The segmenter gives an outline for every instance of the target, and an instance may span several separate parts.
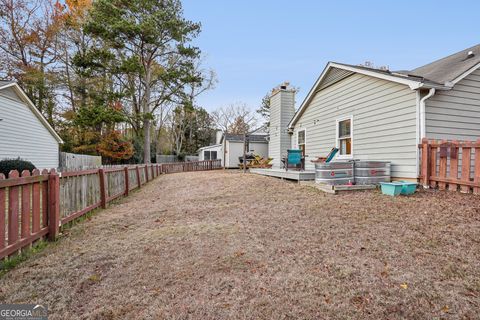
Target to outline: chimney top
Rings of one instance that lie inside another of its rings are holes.
[[[272,96],[281,91],[291,91],[296,92],[296,89],[293,87],[291,87],[289,82],[287,80],[276,87],[272,89],[271,96]]]

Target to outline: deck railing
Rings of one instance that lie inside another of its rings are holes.
[[[426,187],[437,188],[443,190],[460,191],[464,193],[469,193],[480,194],[480,139],[476,141],[454,141],[440,140],[442,141],[423,139],[421,145],[419,145],[421,157],[421,178],[422,184]]]
[[[128,196],[130,191],[140,188],[145,184],[163,173],[179,172],[179,168],[169,165],[149,164],[143,165],[64,172],[59,173],[54,170],[34,170],[31,175],[27,169],[21,173],[14,171],[10,171],[8,179],[0,173],[0,259],[12,255],[42,238],[47,237],[52,240],[58,236],[61,226],[99,207],[106,208],[109,202],[123,196]],[[183,167],[181,171],[188,171],[211,170],[220,168],[220,163],[216,161],[201,161],[189,163]]]

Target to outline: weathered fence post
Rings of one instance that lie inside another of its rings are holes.
[[[427,138],[423,138],[422,141],[422,171],[423,187],[425,188],[429,188],[429,180],[430,170],[429,160],[430,152]]]
[[[105,179],[105,173],[103,168],[102,168],[98,170],[100,185],[100,190],[101,206],[104,210],[107,206],[107,193]]]
[[[136,167],[136,175],[138,184],[138,188],[141,188],[140,170],[138,164]]]
[[[129,172],[128,167],[124,167],[125,179],[125,196],[128,196],[129,194]]]
[[[145,175],[145,179],[147,183],[149,181],[148,170],[148,164],[145,164],[145,169],[144,167]]]
[[[49,232],[48,236],[49,240],[54,241],[57,237],[59,233],[60,215],[60,198],[59,194],[60,186],[60,181],[59,176],[53,168],[49,173],[48,182],[48,232]]]

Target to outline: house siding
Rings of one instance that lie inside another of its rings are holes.
[[[416,93],[407,86],[360,74],[354,74],[316,93],[308,106],[295,124],[292,139],[292,147],[298,147],[296,139],[298,130],[306,129],[306,169],[315,169],[312,160],[319,156],[326,156],[336,144],[336,119],[353,116],[353,158],[361,160],[383,160],[392,162],[392,177],[417,178],[416,159]]]
[[[59,159],[59,144],[48,130],[26,104],[0,94],[0,119],[4,119],[0,123],[0,159],[9,158],[15,158],[19,157],[32,162],[38,169],[51,168],[57,168]]]
[[[463,140],[472,141],[480,138],[480,70],[477,70],[472,73],[460,81],[450,91],[437,91],[435,95],[430,98],[426,101],[426,121],[426,137],[432,139]]]

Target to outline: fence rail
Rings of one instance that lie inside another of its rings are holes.
[[[220,163],[215,161],[200,161],[187,163],[179,167],[174,164],[155,164],[105,168],[57,173],[55,170],[34,170],[31,175],[27,169],[20,174],[16,171],[11,171],[7,180],[4,175],[0,173],[0,259],[7,257],[30,245],[39,239],[47,236],[52,240],[58,236],[61,226],[99,207],[106,208],[108,203],[122,196],[127,196],[133,190],[141,187],[161,174],[188,171],[211,170],[221,168]]]
[[[457,191],[459,190],[463,193],[469,193],[480,194],[480,139],[475,142],[471,141],[454,141],[440,140],[442,141],[423,139],[422,143],[419,147],[421,152],[421,178],[422,184],[426,187],[437,188],[443,190]]]

